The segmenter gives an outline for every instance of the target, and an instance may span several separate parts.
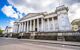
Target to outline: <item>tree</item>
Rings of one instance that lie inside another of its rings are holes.
[[[3,30],[0,29],[0,35],[2,35]]]

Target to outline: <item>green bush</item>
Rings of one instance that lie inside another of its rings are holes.
[[[0,35],[2,35],[3,30],[0,29]]]

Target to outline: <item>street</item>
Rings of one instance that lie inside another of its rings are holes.
[[[13,38],[4,38],[0,37],[0,50],[80,50],[80,47],[78,46],[71,46],[65,45],[55,44],[51,44],[45,43],[35,42],[24,40]]]

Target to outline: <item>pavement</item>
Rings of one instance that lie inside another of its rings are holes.
[[[59,41],[47,40],[41,40],[29,39],[22,39],[20,40],[25,40],[29,41],[38,42],[45,43],[54,44],[67,45],[72,46],[76,46],[80,47],[80,42],[76,42],[68,41]]]
[[[9,38],[1,38],[0,36],[0,50],[80,50],[80,47],[78,46],[69,45],[59,44],[54,44],[56,43],[60,43],[58,42],[62,43],[59,41],[53,41],[45,40],[41,40],[27,39],[23,39]],[[80,42],[67,42],[65,43],[69,43],[72,44],[70,43],[74,44],[72,43],[76,44]],[[66,42],[61,42],[64,43]]]

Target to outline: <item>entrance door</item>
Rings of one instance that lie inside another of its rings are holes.
[[[35,28],[35,31],[37,31],[37,28]]]

